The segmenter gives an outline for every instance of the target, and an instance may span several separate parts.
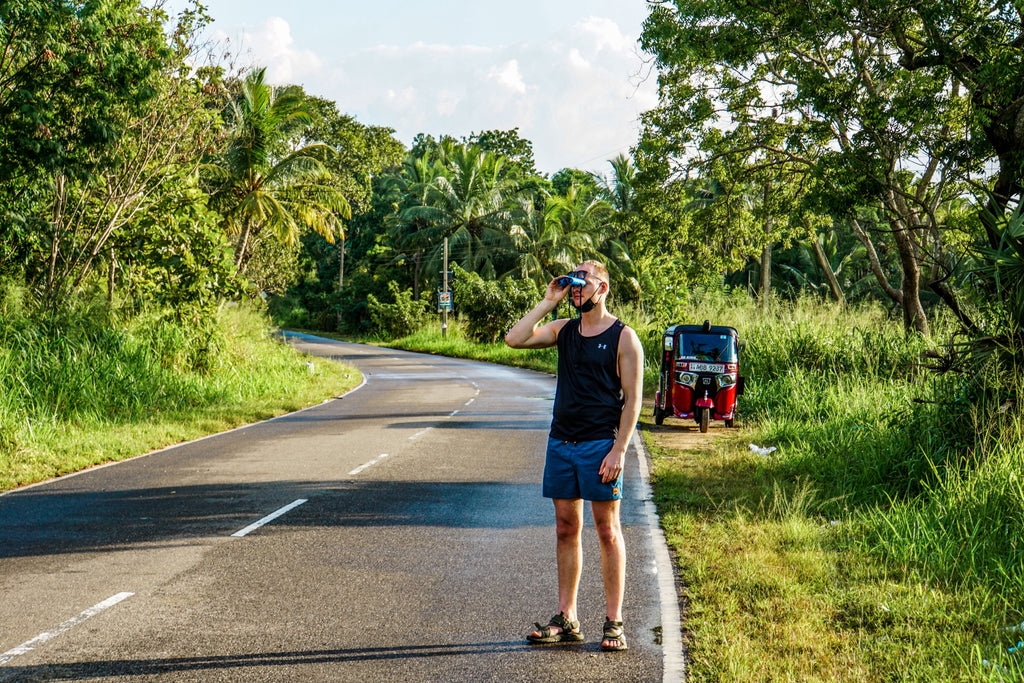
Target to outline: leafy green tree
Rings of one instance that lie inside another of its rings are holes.
[[[533,148],[532,142],[520,136],[518,126],[510,130],[489,130],[478,133],[474,133],[465,140],[466,144],[475,145],[504,159],[506,164],[506,171],[511,173],[513,179],[522,182],[531,177],[539,175],[535,167]]]
[[[563,168],[556,172],[551,179],[551,194],[565,195],[571,186],[575,185],[588,188],[595,193],[599,190],[599,185],[598,180],[592,173],[578,169],[570,168]]]
[[[613,281],[613,290],[620,294],[629,293],[636,294],[639,288],[628,248],[619,238],[619,232],[615,223],[616,213],[614,207],[597,193],[592,193],[588,188],[573,185],[565,195],[553,195],[549,197],[545,212],[545,220],[558,226],[548,229],[560,232],[562,245],[578,248],[575,253],[553,252],[561,257],[573,256],[567,265],[574,265],[585,259],[597,259],[605,264]]]
[[[407,335],[415,331],[424,323],[427,315],[424,302],[415,300],[412,296],[411,290],[401,290],[397,282],[391,281],[387,284],[389,301],[382,301],[371,293],[367,297],[371,319],[378,332],[392,339]]]
[[[533,308],[541,295],[538,287],[528,280],[507,276],[498,281],[491,279],[486,280],[475,273],[468,272],[455,265],[453,271],[455,276],[454,295],[455,308],[461,320],[465,320],[467,332],[472,339],[484,343],[493,343],[503,337],[519,319]]]
[[[294,244],[303,228],[310,228],[331,242],[341,229],[340,220],[351,218],[351,209],[343,194],[333,182],[328,165],[335,151],[326,144],[310,144],[291,151],[284,150],[284,145],[290,137],[304,130],[312,121],[305,98],[299,90],[288,88],[275,88],[265,83],[265,69],[255,69],[240,83],[240,94],[232,103],[228,115],[231,128],[227,147],[205,170],[213,200],[224,216],[224,226],[228,233],[237,236],[235,262],[240,272],[244,272],[250,254],[251,240],[258,237],[267,229],[284,244]]]
[[[955,181],[959,160],[952,143],[965,135],[963,112],[966,102],[961,89],[943,72],[908,71],[900,66],[898,47],[891,35],[872,34],[849,9],[829,0],[777,3],[770,8],[732,0],[680,1],[655,5],[645,25],[643,45],[658,58],[663,105],[647,116],[648,155],[671,159],[698,152],[694,166],[706,168],[728,155],[741,154],[749,159],[747,165],[769,175],[778,168],[776,185],[802,188],[801,206],[815,213],[850,219],[870,252],[873,235],[887,237],[900,257],[901,279],[899,286],[879,282],[902,309],[906,328],[927,334],[928,324],[920,299],[924,260],[942,251],[943,238],[934,208],[964,191]],[[874,212],[883,220],[870,226],[861,223],[866,211]],[[661,166],[671,172],[671,160]]]
[[[0,44],[5,45],[0,62],[0,120],[4,135],[0,151],[0,185],[6,188],[13,179],[20,182],[59,175],[80,178],[88,174],[123,132],[127,120],[158,94],[152,78],[164,69],[172,50],[164,39],[160,12],[141,6],[137,0],[101,0],[83,3],[66,0],[1,0],[0,5]]]
[[[399,166],[405,153],[404,146],[393,136],[394,130],[386,127],[362,125],[351,116],[341,114],[335,103],[321,98],[306,96],[306,102],[311,114],[311,123],[302,133],[302,139],[307,144],[320,143],[328,145],[336,151],[328,158],[326,164],[330,172],[330,182],[338,188],[350,206],[353,214],[363,213],[370,206],[373,177],[388,169]],[[339,289],[344,287],[347,232],[343,227],[339,230],[337,282]]]
[[[45,183],[33,182],[31,173],[4,185],[11,222],[17,233],[10,242],[26,239],[31,246],[24,257],[28,279],[41,283],[44,304],[53,305],[66,299],[67,293],[80,289],[99,266],[106,265],[108,294],[112,298],[120,265],[147,259],[147,253],[135,253],[135,247],[147,241],[140,240],[136,224],[160,222],[173,225],[176,217],[163,214],[170,205],[189,211],[171,197],[180,196],[180,188],[194,186],[192,179],[201,156],[212,139],[216,117],[210,109],[218,93],[210,83],[216,72],[202,68],[194,74],[189,64],[197,55],[195,38],[208,19],[200,9],[183,12],[165,35],[162,14],[120,3],[101,3],[79,10],[92,21],[124,22],[105,29],[111,44],[85,42],[112,62],[95,64],[103,75],[92,80],[92,88],[105,83],[114,90],[97,97],[110,99],[122,92],[103,79],[139,77],[139,82],[119,86],[146,90],[145,98],[131,97],[102,109],[109,135],[102,146],[84,144],[82,137],[72,139],[80,126],[98,126],[87,104],[75,111],[56,105],[38,115],[52,123],[56,114],[72,116],[65,132],[73,137],[59,141],[60,150],[40,151],[48,161],[35,168],[51,165],[52,175]],[[134,68],[134,55],[119,63],[118,51],[126,49],[121,39],[134,39],[134,51],[150,55],[151,70],[146,75]],[[80,75],[87,73],[92,56],[75,55],[77,34],[59,50],[73,62]],[[37,101],[44,93],[18,95],[26,101]],[[84,34],[100,30],[92,24],[90,29],[80,27]],[[82,76],[79,86],[93,77]],[[19,184],[22,189],[6,193]]]
[[[980,216],[991,248],[997,248],[1001,232],[997,227],[1024,190],[1024,80],[1024,12],[1019,1],[914,3],[896,5],[875,0],[864,4],[859,13],[867,34],[892,46],[900,67],[911,75],[953,80],[966,94],[970,106],[962,106],[957,113],[968,121],[967,135],[945,141],[949,154],[957,156],[960,173],[977,172],[988,193],[988,201]],[[986,178],[981,165],[993,161],[996,168],[994,176]]]

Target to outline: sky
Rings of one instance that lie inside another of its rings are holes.
[[[301,84],[308,94],[335,101],[340,111],[367,125],[388,126],[407,148],[417,133],[460,138],[487,130],[518,128],[520,136],[532,141],[537,169],[549,175],[568,167],[609,174],[608,160],[631,149],[639,137],[639,115],[657,104],[656,77],[637,43],[647,9],[645,0],[521,0],[515,3],[484,0],[285,0],[203,0],[214,21],[207,34],[214,41],[227,44],[237,65],[266,65],[268,79],[275,84]],[[185,0],[169,0],[169,11],[185,6]]]

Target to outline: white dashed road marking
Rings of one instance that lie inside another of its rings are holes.
[[[0,655],[0,666],[4,665],[13,658],[31,651],[40,645],[58,636],[79,624],[135,594],[131,592],[121,592],[87,609],[78,615],[67,620],[51,631],[45,632],[18,646]]]
[[[372,460],[368,462],[361,465],[348,473],[348,476],[353,476],[357,475],[366,469],[378,463],[388,456],[387,452],[378,456]]]
[[[230,535],[233,537],[242,537],[259,528],[271,521],[277,518],[298,506],[304,504],[309,499],[299,499],[291,503],[236,532]]]

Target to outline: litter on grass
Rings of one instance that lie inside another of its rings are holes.
[[[777,447],[772,446],[768,447],[762,447],[752,443],[748,445],[751,451],[761,456],[765,457],[777,450]]]

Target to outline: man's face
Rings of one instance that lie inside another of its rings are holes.
[[[582,305],[583,302],[593,297],[600,287],[600,284],[605,281],[599,278],[593,271],[593,267],[589,265],[583,264],[578,266],[576,271],[570,274],[573,276],[585,280],[586,284],[581,287],[572,287],[572,293],[573,301],[577,306]]]

